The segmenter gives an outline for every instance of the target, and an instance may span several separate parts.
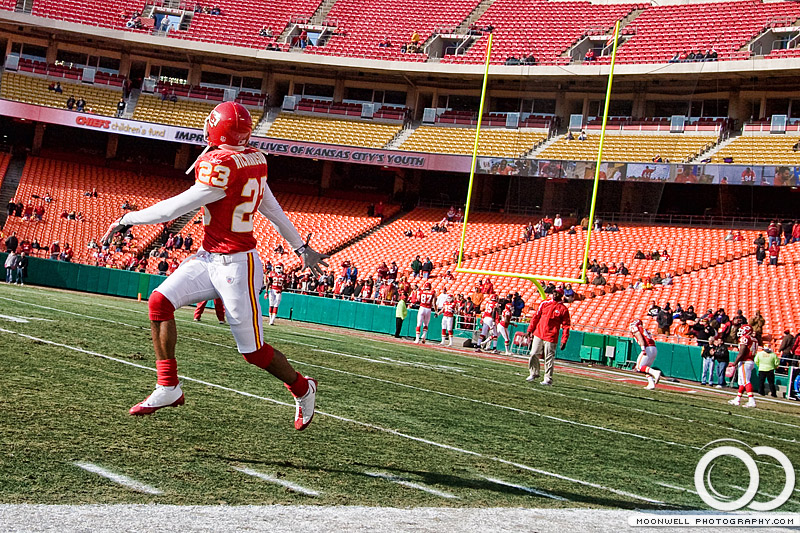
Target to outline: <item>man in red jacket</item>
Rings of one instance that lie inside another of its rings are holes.
[[[558,340],[559,330],[563,328],[563,333],[560,348],[564,350],[569,336],[570,320],[569,311],[561,301],[563,296],[563,290],[557,288],[552,294],[552,299],[541,302],[527,329],[528,336],[533,335],[528,366],[530,374],[526,381],[533,382],[540,374],[539,356],[544,350],[545,366],[545,376],[541,384],[547,386],[552,385],[556,343]]]

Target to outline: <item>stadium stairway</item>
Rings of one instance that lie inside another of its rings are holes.
[[[336,1],[337,0],[323,0],[320,4],[317,9],[311,17],[309,23],[315,25],[322,25],[325,21],[328,15]]]
[[[731,134],[729,137],[719,142],[712,147],[705,151],[700,153],[693,159],[688,162],[690,163],[700,163],[704,160],[712,158],[715,154],[722,150],[736,139],[741,136],[741,132],[740,134],[736,135]]]
[[[200,212],[199,208],[192,211],[175,219],[168,228],[168,232],[176,234],[180,233],[189,222]],[[163,243],[158,237],[145,249],[144,253],[147,257],[153,249],[163,247]]]
[[[554,134],[549,138],[535,147],[524,156],[526,157],[533,158],[537,158],[539,154],[546,150],[553,144],[558,141],[561,137],[561,133],[557,133],[559,134]]]
[[[465,34],[471,25],[477,21],[488,9],[495,0],[482,0],[475,8],[461,23],[456,29],[456,33],[461,34]]]
[[[141,94],[141,89],[133,89],[130,94],[126,102],[126,106],[125,111],[122,118],[127,119],[131,119],[138,103],[139,97]]]
[[[5,207],[10,201],[15,198],[27,158],[25,154],[21,154],[12,156],[11,160],[2,179],[2,186],[0,186],[0,202],[2,202],[3,209],[0,212],[0,227],[4,227],[7,217],[7,213]]]
[[[413,134],[416,129],[420,126],[421,122],[417,121],[413,121],[409,127],[404,128],[393,137],[383,148],[390,150],[396,150]]]

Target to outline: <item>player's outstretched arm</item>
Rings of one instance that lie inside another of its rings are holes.
[[[130,212],[113,222],[102,239],[102,243],[107,245],[115,234],[125,231],[132,225],[162,223],[176,218],[202,206],[224,198],[225,194],[224,189],[209,186],[196,182],[192,187],[180,194],[157,203],[143,210]]]
[[[305,243],[297,230],[287,216],[281,207],[268,186],[266,186],[264,192],[262,201],[258,209],[260,213],[266,217],[278,232],[292,247],[301,258],[303,262],[303,268],[309,268],[313,274],[318,276],[323,273],[320,265],[327,267],[328,263],[324,261],[330,256],[318,252],[314,250]]]

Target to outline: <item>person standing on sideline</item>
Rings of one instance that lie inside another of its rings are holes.
[[[6,283],[14,283],[14,275],[16,271],[19,258],[15,250],[11,250],[5,262],[6,274]]]
[[[224,305],[221,298],[214,298],[214,310],[220,325],[225,325],[225,310]],[[197,303],[196,308],[194,314],[194,322],[201,322],[201,317],[207,305],[208,301],[209,300],[205,300]]]
[[[20,253],[17,261],[16,270],[16,277],[17,275],[16,283],[19,285],[24,285],[24,278],[27,273],[28,259],[24,251]]]
[[[737,369],[739,387],[737,396],[729,401],[728,404],[739,406],[742,395],[746,392],[748,397],[748,402],[742,407],[752,408],[757,407],[752,392],[751,374],[755,366],[754,361],[758,347],[758,343],[754,337],[752,327],[748,325],[742,325],[737,332],[739,339],[739,351],[734,363]]]
[[[406,301],[407,296],[401,292],[399,300],[396,306],[396,329],[394,337],[396,338],[400,338],[400,333],[402,328],[403,322],[406,318],[408,314],[407,306]]]
[[[765,347],[758,351],[755,358],[755,362],[758,369],[759,385],[759,395],[765,396],[765,382],[769,380],[770,392],[771,397],[777,397],[775,382],[775,370],[778,365],[778,359],[775,353],[769,347]]]
[[[545,376],[541,384],[547,386],[552,385],[556,344],[558,340],[559,330],[563,329],[560,349],[564,350],[568,340],[571,323],[568,308],[561,302],[564,292],[560,289],[555,289],[551,296],[552,300],[546,300],[540,304],[527,329],[528,336],[533,336],[528,364],[530,375],[526,380],[531,382],[540,376],[540,368],[539,355],[544,351],[545,367]]]
[[[214,298],[222,298],[238,350],[247,362],[270,373],[284,383],[294,397],[296,408],[293,427],[301,431],[311,423],[315,410],[317,383],[294,369],[283,353],[269,345],[263,337],[262,313],[258,296],[263,282],[263,268],[256,247],[257,242],[253,232],[257,213],[263,215],[295,251],[304,267],[318,275],[328,256],[315,251],[304,241],[275,198],[267,184],[267,162],[264,153],[248,146],[252,130],[252,121],[249,111],[240,104],[228,101],[217,105],[205,119],[204,134],[210,151],[198,157],[194,165],[195,183],[186,191],[140,211],[130,211],[113,222],[101,241],[106,247],[117,234],[125,235],[132,225],[164,223],[204,206],[205,231],[202,245],[196,254],[185,261],[153,291],[148,302],[151,332],[156,359],[157,385],[153,393],[130,409],[130,415],[148,415],[162,408],[184,405],[184,393],[178,377],[175,355],[177,338],[175,310],[183,306]]]
[[[716,383],[715,387],[720,389],[724,387],[726,383],[725,373],[730,361],[730,353],[722,338],[717,336],[712,339],[712,351],[715,362]]]

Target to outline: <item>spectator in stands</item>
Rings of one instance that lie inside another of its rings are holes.
[[[669,63],[675,63],[680,62],[680,55],[677,51],[669,61]]]
[[[779,356],[782,360],[788,358],[792,358],[792,347],[794,343],[794,337],[787,328],[784,333],[777,351]]]
[[[161,259],[157,266],[158,272],[159,275],[166,276],[169,269],[169,264],[166,260],[165,258],[161,258]]]
[[[582,129],[578,137],[578,140],[582,141],[586,140],[587,137],[585,131],[583,130]]]
[[[7,205],[7,217],[13,217],[16,209],[16,204],[12,198]]]
[[[768,248],[768,252],[770,263],[773,267],[778,265],[779,250],[779,246],[777,242],[773,242]]]
[[[630,275],[630,273],[628,269],[624,264],[625,263],[621,262],[619,264],[618,270],[618,274],[625,276]]]
[[[792,147],[792,151],[796,152],[799,151],[800,151],[800,140],[798,140]]]
[[[391,47],[392,45],[390,38],[388,36],[383,39],[383,40],[379,42],[378,46],[380,47],[387,48]]]
[[[269,27],[265,25],[263,25],[259,31],[259,36],[264,37],[271,38],[274,36],[271,27]]]
[[[411,45],[415,46],[413,47],[419,47],[421,38],[419,34],[415,29],[412,34],[410,40]]]
[[[22,201],[18,201],[16,204],[15,216],[21,218],[23,215],[24,205]]]
[[[192,234],[188,234],[186,238],[184,240],[184,248],[186,251],[190,251],[193,244],[193,241]]]
[[[670,334],[670,328],[674,320],[672,310],[670,306],[669,302],[667,302],[664,307],[658,313],[656,317],[657,325],[657,333],[669,336]]]
[[[31,250],[38,255],[38,252],[42,249],[38,240],[34,237],[31,244]]]
[[[415,235],[416,238],[424,238],[425,236],[421,228],[419,228]]]
[[[122,98],[121,97],[117,105],[117,111],[116,116],[121,118],[124,113],[126,105],[124,99]]]
[[[590,48],[586,53],[584,57],[584,62],[591,62],[596,60],[596,58],[594,50]]]
[[[80,95],[75,103],[75,107],[76,111],[80,112],[84,112],[85,110],[86,102],[81,95]]]
[[[796,219],[793,223],[792,236],[792,243],[800,241],[800,225]]]
[[[65,262],[71,262],[74,256],[74,252],[68,243],[65,243],[63,248],[59,254],[58,259]],[[52,247],[51,250],[52,252]]]
[[[56,82],[56,83],[53,89],[54,93],[61,94],[63,93],[63,90],[60,82]]]
[[[786,245],[790,244],[792,241],[792,235],[794,230],[794,226],[795,222],[787,220],[783,225],[783,230],[784,240],[783,244]]]
[[[716,381],[715,388],[722,388],[725,384],[725,373],[730,360],[730,352],[720,336],[714,336],[711,342],[711,350],[715,361]]]
[[[602,286],[606,285],[607,281],[603,276],[602,273],[598,272],[590,284],[598,286]]]
[[[421,274],[423,279],[428,279],[433,269],[433,264],[428,256],[427,256],[421,266]]]
[[[5,246],[6,252],[12,252],[16,250],[19,245],[19,242],[15,232],[12,232],[12,235],[5,240]]]
[[[513,310],[512,314],[515,318],[519,318],[521,316],[525,306],[525,303],[522,297],[520,296],[519,292],[515,292],[513,296],[512,302]]]
[[[69,110],[73,110],[74,107],[76,103],[75,97],[71,95],[66,101],[66,108]]]
[[[765,323],[765,319],[761,313],[760,309],[757,309],[754,316],[747,323],[752,327],[754,335],[760,345],[762,342],[763,330]]]
[[[410,265],[413,275],[414,279],[420,276],[420,273],[422,264],[420,260],[420,256],[418,255],[417,255]]]
[[[302,30],[299,37],[298,41],[298,45],[301,49],[305,49],[307,47],[309,43],[308,34],[306,30]]]
[[[34,215],[37,222],[42,222],[45,212],[45,208],[42,204],[38,205],[34,208]]]
[[[708,52],[706,56],[706,60],[711,61],[717,61],[718,57],[718,52],[713,48],[708,51]]]
[[[554,234],[562,230],[563,225],[563,221],[561,218],[560,214],[556,214],[554,219],[552,228]]]
[[[775,353],[769,347],[765,347],[756,353],[755,359],[755,363],[758,369],[758,383],[759,387],[758,391],[761,396],[765,396],[765,382],[769,380],[770,390],[770,395],[777,398],[775,383],[775,370],[778,365],[778,359]]]

